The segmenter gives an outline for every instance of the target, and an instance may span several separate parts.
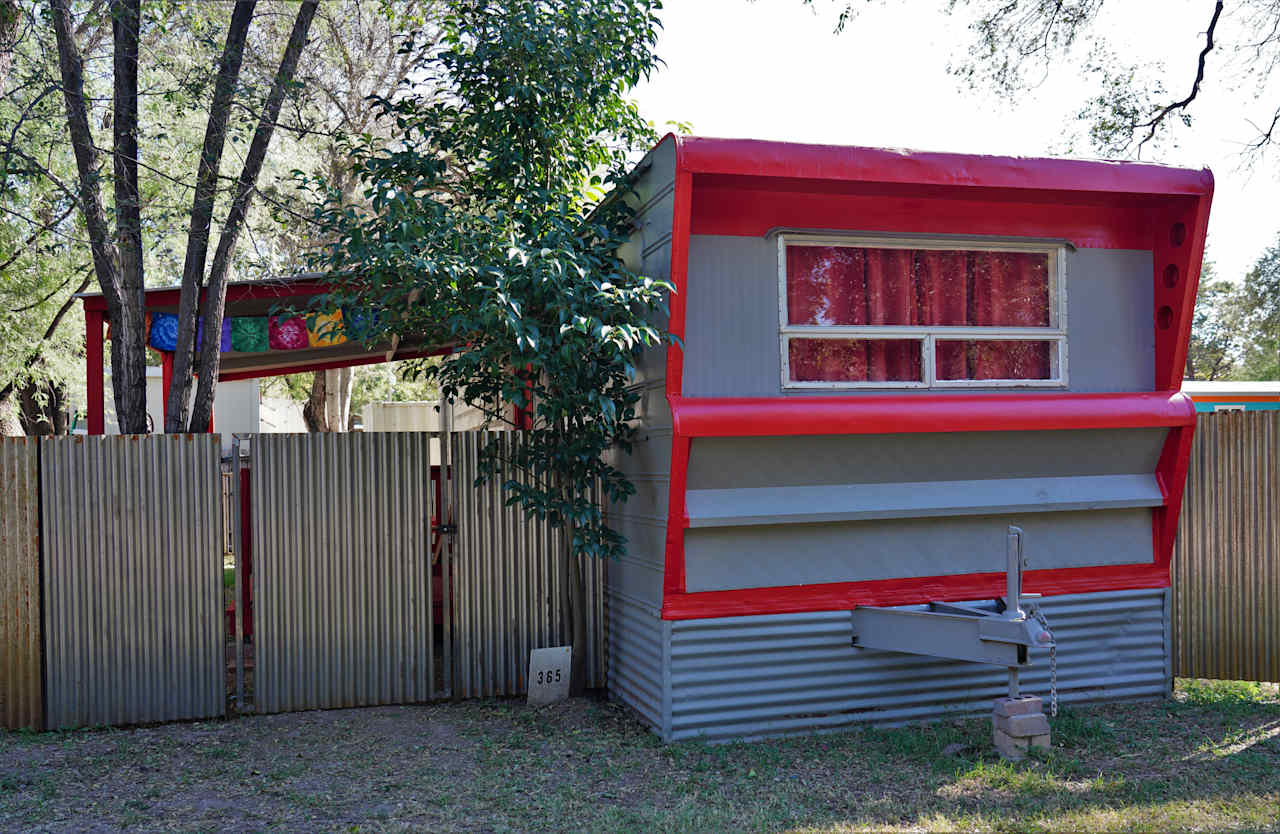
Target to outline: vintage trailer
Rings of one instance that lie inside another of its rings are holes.
[[[1006,530],[1014,524],[1026,532],[1026,591],[1038,593],[1057,642],[1056,690],[1064,702],[1159,696],[1170,689],[1168,572],[1194,425],[1194,405],[1179,391],[1213,186],[1212,173],[1139,164],[989,157],[753,141],[667,136],[636,168],[637,231],[626,252],[630,263],[674,282],[668,327],[680,344],[647,355],[639,368],[640,438],[631,454],[617,456],[638,492],[611,517],[629,541],[627,557],[608,567],[609,687],[668,740],[695,737],[727,739],[819,730],[861,721],[896,722],[988,710],[1007,685],[1000,667],[855,647],[854,609],[993,599],[1005,592]],[[1023,688],[1049,696],[1051,664],[1040,651],[1022,676]]]

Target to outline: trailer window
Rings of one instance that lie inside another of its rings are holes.
[[[980,245],[884,239],[855,241],[779,236],[780,316],[784,387],[794,388],[871,387],[1065,386],[1065,318],[1061,247],[1053,245]]]

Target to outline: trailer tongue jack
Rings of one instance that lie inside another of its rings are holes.
[[[1020,760],[1029,747],[1049,747],[1049,726],[1039,697],[1021,695],[1019,672],[1030,665],[1029,649],[1057,649],[1053,637],[1042,617],[1036,616],[1032,602],[1024,610],[1023,603],[1040,595],[1022,593],[1024,534],[1020,528],[1010,525],[1007,536],[1007,575],[1005,596],[985,603],[930,602],[924,611],[862,606],[853,609],[853,647],[931,656],[1003,666],[1008,669],[1009,685],[1008,697],[996,701],[993,717],[994,742],[1002,757]],[[1052,682],[1054,710],[1056,714],[1056,681]]]

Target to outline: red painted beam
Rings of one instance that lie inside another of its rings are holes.
[[[454,350],[450,347],[429,350],[397,353],[392,360],[387,360],[384,354],[348,359],[300,364],[275,368],[248,371],[224,372],[219,375],[219,382],[264,378],[299,373],[356,366],[422,358],[432,356],[447,355]]]
[[[1158,392],[1130,394],[1043,394],[1023,393],[920,396],[884,395],[837,397],[713,398],[669,397],[677,436],[704,437],[1044,430],[1194,426],[1195,416],[1193,401],[1183,393]]]
[[[226,302],[231,303],[245,300],[282,299],[325,294],[331,290],[329,283],[319,280],[298,280],[300,281],[261,282],[231,285],[227,289]],[[179,303],[181,289],[176,287],[145,290],[145,307],[149,310],[160,307],[176,307]],[[100,295],[82,297],[85,311],[106,311],[105,298]],[[200,302],[204,300],[205,291],[201,290]]]

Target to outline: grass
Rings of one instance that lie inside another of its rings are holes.
[[[1130,831],[1280,829],[1280,701],[1274,686],[1184,681],[1170,700],[1066,709],[1053,721],[1054,748],[1021,764],[1002,762],[991,750],[989,720],[953,720],[893,729],[865,727],[836,734],[742,744],[662,743],[618,705],[586,699],[536,710],[511,700],[291,714],[138,729],[0,735],[0,829],[97,827],[493,831],[762,831],[849,832],[875,830]]]

